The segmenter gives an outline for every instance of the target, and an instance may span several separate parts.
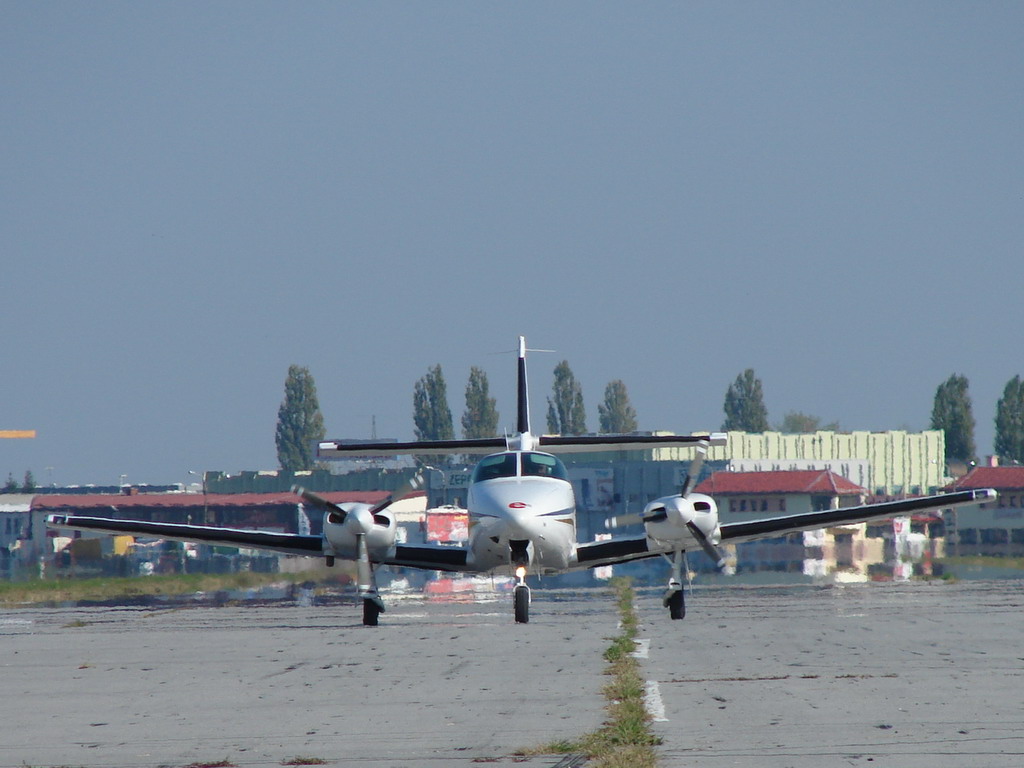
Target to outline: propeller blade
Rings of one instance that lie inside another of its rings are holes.
[[[630,514],[610,517],[605,519],[604,524],[606,529],[611,529],[624,526],[638,524],[644,521],[641,514],[632,513]]]
[[[637,513],[632,513],[624,515],[606,518],[604,522],[606,529],[610,529],[614,528],[643,523],[658,522],[666,519],[667,515],[663,509],[653,513],[654,514],[645,515]]]
[[[296,485],[290,490],[312,506],[322,510],[328,511],[335,515],[339,518],[336,522],[340,523],[344,521],[347,514],[345,510],[336,504],[300,486]]]
[[[376,515],[392,504],[402,499],[423,487],[424,478],[422,472],[417,472],[397,489],[391,493],[383,500],[369,509],[372,515]]]
[[[726,562],[724,557],[715,546],[710,541],[705,534],[696,523],[692,521],[687,522],[687,526],[696,540],[704,551],[715,564],[718,569],[724,568]]]
[[[687,498],[700,475],[701,470],[707,453],[707,447],[700,445],[696,447],[695,454],[684,478],[680,494],[683,498]]]

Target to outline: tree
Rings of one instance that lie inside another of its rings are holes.
[[[550,434],[577,435],[586,433],[586,419],[581,386],[573,374],[567,361],[564,360],[554,368],[553,396],[548,398],[547,428]]]
[[[975,420],[972,414],[971,400],[968,391],[969,383],[966,376],[955,374],[937,387],[931,419],[931,428],[945,430],[945,451],[947,459],[966,461],[973,461],[976,456],[974,437]]]
[[[838,431],[840,427],[836,421],[825,425],[821,425],[819,417],[796,411],[790,411],[785,416],[782,423],[778,428],[780,432],[797,434],[802,433],[812,433],[819,430]]]
[[[8,478],[3,488],[2,493],[18,493],[18,486],[16,481],[11,473],[9,473]]]
[[[620,380],[614,380],[606,386],[603,403],[598,405],[600,428],[600,432],[617,434],[634,432],[637,428],[637,415],[635,410],[631,405],[625,384]]]
[[[498,420],[498,413],[496,409],[496,399],[489,397],[489,386],[486,373],[481,369],[475,366],[471,369],[465,392],[465,411],[461,420],[463,437],[468,439],[492,437],[497,435]]]
[[[31,470],[26,470],[22,487],[22,492],[27,494],[32,493],[36,490],[37,486],[34,479],[34,476]]]
[[[298,471],[313,469],[315,461],[315,444],[324,439],[325,433],[323,419],[319,407],[315,383],[308,368],[291,364],[286,378],[284,399],[279,408],[275,439],[279,464],[283,470]]]
[[[726,431],[764,432],[769,430],[767,411],[763,399],[762,382],[756,376],[753,369],[746,369],[742,374],[738,375],[733,384],[728,387],[724,404],[725,420],[722,429]]]
[[[1018,374],[1006,384],[1002,398],[998,400],[995,420],[996,432],[994,448],[996,454],[1006,460],[1024,464],[1024,383]]]
[[[441,366],[438,364],[428,370],[427,374],[417,381],[414,388],[414,429],[416,440],[421,441],[454,440],[453,420],[447,399],[446,385]]]

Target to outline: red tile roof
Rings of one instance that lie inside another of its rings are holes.
[[[94,509],[99,511],[115,507],[119,510],[135,508],[166,508],[201,507],[205,504],[212,507],[254,507],[272,505],[297,505],[300,500],[296,495],[289,492],[274,493],[206,494],[186,494],[175,493],[161,494],[112,495],[96,494],[62,495],[39,495],[34,498],[32,505],[33,511],[54,512],[67,509]],[[387,497],[388,491],[352,491],[348,492],[324,492],[319,495],[334,503],[354,502],[375,503]],[[410,495],[425,495],[421,491]]]
[[[846,478],[836,474],[829,470],[793,470],[788,471],[738,472],[717,472],[697,486],[696,491],[712,495],[727,494],[817,494],[854,495],[867,493],[866,489],[862,488]]]
[[[991,467],[986,466],[973,468],[969,473],[954,483],[952,487],[955,490],[967,490],[989,488],[993,488],[997,490],[1019,490],[1024,489],[1024,467],[1019,466]]]

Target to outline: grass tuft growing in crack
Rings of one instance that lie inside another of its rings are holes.
[[[654,747],[662,742],[650,728],[651,717],[644,704],[645,686],[638,661],[632,655],[638,630],[638,621],[634,606],[634,593],[630,579],[612,579],[611,586],[616,595],[621,621],[621,633],[615,637],[603,655],[608,665],[605,673],[612,679],[602,690],[608,702],[608,717],[600,729],[584,736],[579,741],[557,741],[519,754],[549,754],[584,753],[589,759],[588,768],[655,768],[658,759]]]

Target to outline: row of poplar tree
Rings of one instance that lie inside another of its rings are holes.
[[[313,378],[308,368],[292,365],[289,370],[285,385],[285,397],[279,409],[275,438],[279,463],[282,469],[294,471],[308,469],[315,464],[314,445],[324,438],[325,432]],[[448,402],[446,381],[440,364],[432,367],[414,386],[413,399],[414,434],[416,439],[425,441],[455,439],[453,419]],[[566,360],[555,367],[552,395],[547,400],[547,432],[551,434],[578,435],[588,433],[581,386]],[[465,409],[461,419],[463,438],[493,437],[499,435],[496,401],[490,394],[487,373],[474,365],[471,369],[465,391]],[[637,430],[636,410],[631,405],[625,384],[620,379],[607,384],[603,402],[598,405],[600,433],[627,433]]]
[[[315,465],[314,445],[326,436],[318,402],[315,383],[307,367],[290,366],[285,385],[285,396],[279,410],[275,439],[280,467],[287,470],[305,470]],[[937,387],[931,418],[931,428],[944,430],[946,458],[968,462],[976,460],[974,433],[975,424],[967,377],[956,373]],[[417,440],[444,440],[456,437],[442,368],[439,364],[432,367],[414,386],[413,399],[414,432]],[[770,429],[762,382],[750,368],[736,377],[725,394],[723,431],[763,432]],[[551,434],[576,435],[588,433],[582,388],[566,360],[555,366],[552,393],[547,400],[547,432]],[[1024,383],[1019,375],[1009,381],[997,405],[995,452],[1005,462],[1024,463]],[[461,420],[463,438],[498,436],[498,414],[485,371],[473,366],[465,390],[465,408]],[[631,404],[625,384],[616,379],[606,386],[603,400],[598,406],[600,433],[628,433],[637,430],[637,413]],[[838,423],[822,424],[817,417],[798,412],[788,412],[776,429],[783,432],[807,433],[820,429],[839,430]]]
[[[446,384],[441,366],[436,364],[415,384],[413,399],[415,436],[417,440],[445,440],[454,438],[453,418],[447,400]],[[579,435],[588,433],[581,386],[566,360],[555,366],[552,395],[547,400],[547,430],[548,434]],[[465,390],[465,408],[461,420],[463,438],[493,437],[498,435],[498,415],[495,399],[490,396],[487,375],[482,369],[473,366]],[[631,405],[625,384],[619,379],[606,385],[604,400],[598,405],[600,433],[627,433],[637,430],[636,410]]]

